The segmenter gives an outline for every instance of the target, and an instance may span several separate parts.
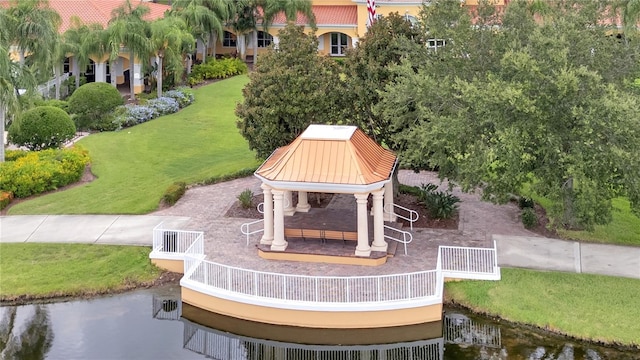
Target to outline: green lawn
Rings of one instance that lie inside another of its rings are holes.
[[[180,111],[122,131],[93,134],[78,142],[88,150],[92,160],[92,172],[98,177],[93,182],[64,191],[46,195],[16,205],[10,208],[9,214],[144,214],[156,209],[163,194],[169,185],[177,181],[195,183],[217,176],[234,173],[243,169],[257,167],[258,163],[237,129],[234,111],[236,104],[242,100],[241,90],[248,81],[248,76],[238,76],[195,89],[196,102]]]
[[[149,257],[150,247],[75,244],[46,244],[42,243],[18,244],[0,243],[0,263],[1,275],[0,300],[10,300],[26,295],[30,298],[44,298],[62,295],[88,295],[124,289],[140,284],[154,281],[162,271],[150,263]]]
[[[598,341],[618,342],[628,345],[640,345],[640,298],[637,293],[640,288],[640,280],[594,275],[536,271],[519,269],[502,269],[502,280],[497,282],[487,281],[470,281],[448,282],[445,287],[446,298],[476,310],[499,316],[507,320],[530,324],[582,338]]]

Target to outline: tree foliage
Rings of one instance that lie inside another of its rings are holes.
[[[422,24],[432,37],[446,39],[447,46],[430,52],[421,64],[405,62],[396,69],[395,81],[387,87],[376,110],[397,131],[389,142],[399,153],[404,165],[417,170],[438,167],[440,177],[455,181],[465,190],[482,189],[484,199],[503,203],[529,183],[537,193],[553,200],[552,216],[557,226],[588,228],[611,220],[612,197],[627,196],[631,201],[634,212],[640,212],[640,105],[623,84],[638,71],[637,61],[621,63],[610,54],[633,60],[638,49],[637,43],[606,36],[611,29],[602,18],[611,2],[601,1],[511,2],[501,14],[492,13],[496,8],[479,7],[476,14],[459,13],[457,0],[439,0],[424,9]],[[476,24],[469,26],[473,14]]]
[[[415,60],[419,55],[420,50],[425,48],[419,45],[424,43],[424,39],[418,28],[412,26],[410,22],[397,13],[393,13],[379,19],[370,27],[365,35],[359,41],[356,47],[349,51],[345,63],[345,68],[346,77],[350,91],[352,111],[350,120],[361,128],[380,143],[388,143],[392,129],[386,119],[373,111],[374,107],[380,100],[380,90],[388,83],[392,81],[395,74],[391,71],[390,66],[398,64],[404,59],[410,58]]]
[[[286,145],[298,136],[310,123],[329,124],[337,123],[345,119],[346,109],[344,94],[345,83],[341,80],[341,69],[333,59],[317,54],[318,43],[315,34],[305,34],[301,26],[288,25],[280,34],[279,48],[267,52],[256,65],[255,71],[249,74],[250,82],[243,90],[244,103],[238,105],[236,112],[240,119],[237,124],[242,135],[248,140],[250,148],[256,151],[257,158],[265,158],[278,147]]]
[[[40,106],[24,112],[9,128],[9,138],[13,143],[35,151],[59,147],[67,141],[73,138],[76,130],[75,126],[69,115],[63,110],[59,108],[51,106]]]

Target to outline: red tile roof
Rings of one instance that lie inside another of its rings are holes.
[[[357,5],[329,6],[316,5],[316,6],[311,7],[316,19],[316,24],[320,26],[325,25],[350,25],[357,26]],[[274,25],[282,25],[286,24],[285,14],[281,13],[276,16],[273,22]],[[296,20],[296,25],[305,25],[309,23],[305,15],[300,14]]]
[[[111,18],[111,12],[118,7],[124,4],[125,0],[49,0],[50,7],[59,13],[62,21],[59,32],[63,33],[70,27],[70,20],[72,16],[77,16],[86,24],[97,23],[102,24],[105,28]],[[150,10],[146,17],[147,20],[153,20],[163,17],[165,12],[171,8],[170,6],[136,0],[130,0],[133,5],[147,6]],[[0,0],[0,7],[9,7],[10,1],[8,0]]]

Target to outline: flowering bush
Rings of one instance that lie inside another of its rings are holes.
[[[178,111],[180,107],[177,100],[169,97],[161,97],[149,100],[146,105],[153,108],[161,115],[164,115],[174,113]]]
[[[9,205],[13,198],[13,194],[10,192],[4,191],[0,191],[0,210],[4,209],[5,207]]]
[[[13,161],[6,161],[0,165],[0,190],[13,193],[15,197],[22,198],[61,187],[77,181],[81,178],[85,167],[89,162],[88,152],[77,145],[72,148],[66,149],[51,149],[31,152]]]
[[[175,90],[171,90],[164,93],[163,96],[175,99],[178,103],[180,108],[183,108],[191,104],[194,100],[194,94],[190,89],[186,88],[180,88]]]
[[[180,88],[176,90],[167,91],[163,97],[148,100],[142,105],[134,105],[130,104],[119,107],[115,110],[112,116],[112,123],[117,130],[124,128],[129,127],[149,121],[160,116],[177,112],[181,108],[190,105],[194,100],[193,92],[187,88]]]

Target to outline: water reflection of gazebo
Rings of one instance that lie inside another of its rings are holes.
[[[354,257],[369,257],[372,252],[386,252],[388,245],[384,238],[384,220],[395,220],[392,214],[385,214],[384,209],[393,209],[393,191],[392,176],[397,159],[394,153],[380,146],[355,126],[310,125],[301,135],[288,145],[275,150],[267,160],[254,173],[262,182],[264,197],[264,233],[260,242],[262,248],[272,252],[285,252],[291,239],[320,239],[323,243],[335,240],[346,243],[350,241],[357,242]],[[310,192],[354,195],[356,211],[329,209],[311,209],[307,199]],[[370,194],[372,198],[371,207],[372,221],[369,216],[368,203]],[[292,192],[297,192],[297,205],[292,202]],[[289,216],[299,216],[298,220],[285,221]],[[374,231],[369,231],[370,220]]]

